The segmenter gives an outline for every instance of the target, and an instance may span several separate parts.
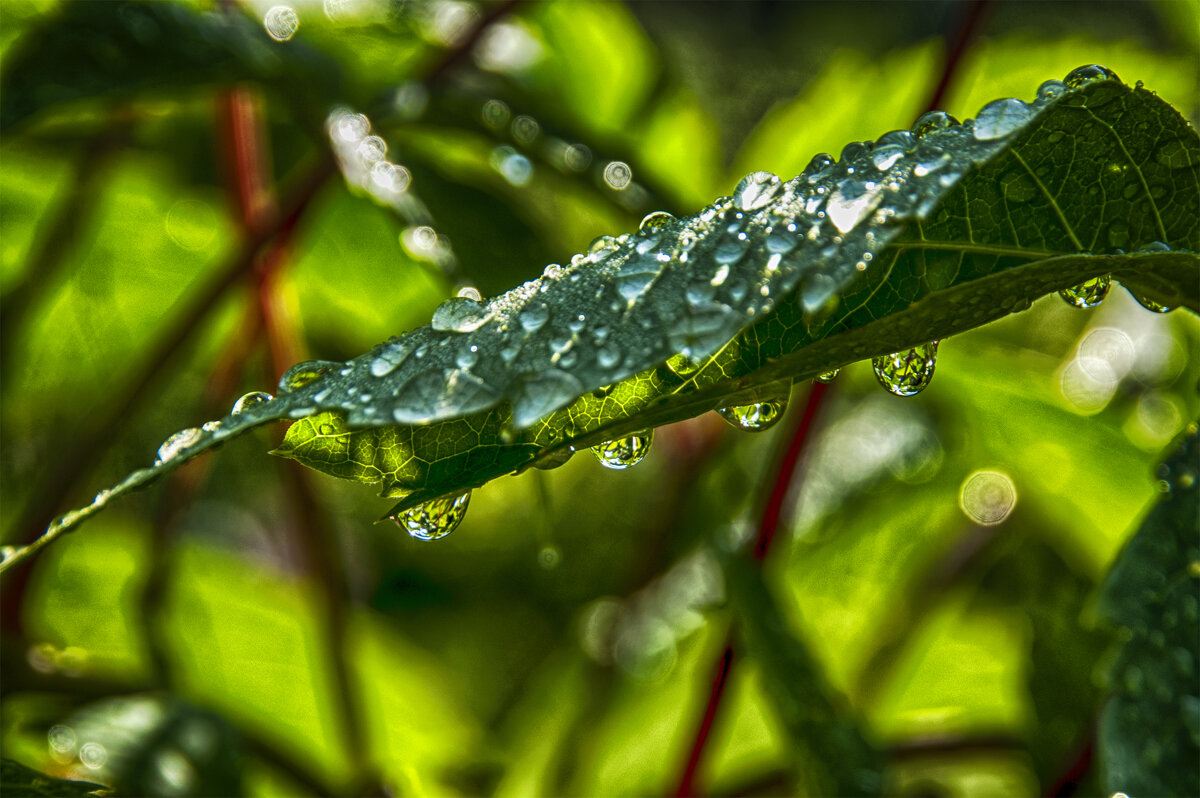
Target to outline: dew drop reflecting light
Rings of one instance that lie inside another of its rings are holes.
[[[1008,518],[1016,504],[1017,498],[1016,488],[1011,478],[1001,471],[981,470],[973,473],[963,483],[960,494],[960,508],[975,523],[986,526],[998,525]]]
[[[297,13],[291,6],[279,5],[271,8],[265,13],[263,21],[264,27],[269,36],[276,41],[281,42],[289,41],[295,34],[299,25]]]
[[[108,753],[104,745],[94,742],[88,742],[81,746],[79,753],[80,761],[88,768],[94,770],[98,770],[104,767],[108,759]]]
[[[621,190],[628,187],[632,179],[632,170],[626,163],[619,161],[614,161],[607,164],[604,170],[603,176],[606,184],[615,190]]]
[[[615,470],[625,470],[641,462],[649,451],[653,437],[653,430],[648,430],[603,443],[592,447],[593,452],[599,462],[606,467]]]
[[[472,492],[468,490],[456,496],[444,496],[397,513],[390,518],[413,538],[424,541],[436,540],[448,535],[458,527],[465,516]]]

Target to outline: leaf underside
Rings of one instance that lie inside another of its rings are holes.
[[[1200,310],[1199,137],[1178,112],[1150,91],[1125,85],[1113,76],[1058,90],[1027,106],[1012,100],[987,106],[977,120],[885,134],[877,143],[849,144],[837,162],[819,156],[801,175],[783,183],[764,173],[744,179],[735,192],[685,220],[652,214],[637,233],[599,240],[571,262],[489,301],[452,300],[435,312],[434,323],[393,339],[346,363],[306,364],[291,373],[310,372],[274,399],[199,429],[173,456],[132,474],[89,506],[58,519],[48,531],[55,534],[80,523],[116,496],[146,484],[209,448],[262,423],[296,419],[276,453],[337,477],[382,485],[382,495],[402,499],[393,512],[544,462],[561,462],[570,451],[715,409],[779,394],[782,386],[855,362],[963,332],[1024,308],[1047,293],[1109,273],[1136,294],[1164,304]],[[690,368],[667,368],[681,354]]]
[[[1200,527],[1196,526],[1200,513],[1200,437],[1193,423],[1177,451],[1159,469],[1162,497],[1117,560],[1104,585],[1100,603],[1101,613],[1122,630],[1123,644],[1110,670],[1112,694],[1101,715],[1098,737],[1105,791],[1142,795],[1193,795],[1200,792],[1200,689],[1197,684],[1197,665],[1200,660]]]

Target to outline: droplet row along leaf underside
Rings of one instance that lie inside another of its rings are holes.
[[[1153,93],[1102,74],[1069,89],[1056,82],[1023,111],[1000,106],[999,132],[977,132],[989,109],[961,125],[939,116],[915,137],[902,130],[845,150],[839,162],[817,157],[808,170],[787,183],[752,175],[734,193],[685,221],[653,214],[636,234],[600,241],[569,264],[479,306],[460,299],[439,310],[440,322],[392,340],[345,364],[317,364],[277,398],[210,425],[165,461],[135,473],[91,506],[57,521],[57,528],[78,524],[116,495],[147,483],[210,447],[268,420],[296,419],[276,453],[335,476],[382,485],[382,495],[401,499],[394,512],[542,462],[560,461],[571,450],[724,406],[779,396],[792,381],[964,331],[1025,307],[1044,294],[1109,273],[1137,294],[1165,304],[1200,310],[1200,227],[1196,223],[1200,194],[1200,138],[1177,112]],[[520,314],[545,307],[548,320],[522,323]],[[683,353],[695,369],[668,369],[666,362]]]

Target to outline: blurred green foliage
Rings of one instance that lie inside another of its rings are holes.
[[[266,455],[279,430],[248,436],[100,517],[40,556],[27,580],[5,580],[0,723],[2,755],[56,777],[125,785],[130,794],[361,794],[382,784],[398,795],[663,794],[677,785],[730,627],[744,613],[779,613],[734,668],[698,780],[709,794],[783,794],[812,787],[797,751],[826,751],[831,727],[787,714],[786,674],[807,658],[846,722],[879,754],[885,794],[1023,795],[1063,788],[1102,713],[1121,636],[1095,613],[1096,588],[1160,493],[1154,468],[1200,408],[1200,327],[1189,313],[1150,314],[1117,289],[1100,308],[1083,313],[1050,296],[1027,311],[943,342],[934,384],[913,400],[884,396],[866,363],[842,370],[763,576],[724,585],[718,552],[756,524],[791,418],[761,436],[736,435],[711,416],[659,430],[649,459],[628,473],[608,473],[583,457],[478,490],[462,528],[433,545],[370,522],[383,508],[369,490],[296,472]],[[650,209],[690,213],[755,168],[793,175],[814,153],[910,124],[930,93],[964,9],[955,3],[685,5],[547,2],[517,5],[468,51],[455,43],[496,8],[462,2],[299,2],[293,39],[276,43],[263,32],[268,1],[214,7],[201,1],[139,7],[178,24],[143,49],[103,46],[101,33],[121,15],[116,4],[7,2],[0,7],[5,102],[21,87],[8,67],[23,48],[47,48],[65,85],[115,88],[29,97],[24,119],[6,118],[0,150],[0,286],[4,300],[0,510],[6,544],[148,459],[167,433],[225,411],[241,392],[272,387],[281,369],[256,308],[271,299],[274,350],[340,361],[421,323],[462,282],[489,294],[530,278],[603,234],[629,230]],[[1084,63],[1101,63],[1157,92],[1196,124],[1199,78],[1195,37],[1176,21],[1193,3],[1151,5],[992,3],[956,72],[944,106],[960,118]],[[286,208],[293,180],[329,151],[324,119],[335,105],[364,113],[412,178],[406,203],[362,189],[353,176],[326,181],[304,212],[264,295],[252,267],[222,295],[140,391],[132,384],[174,323],[240,251],[243,219],[231,185],[222,101],[234,79],[255,98],[264,132],[263,168]],[[1007,475],[1018,499],[1002,525],[977,526],[959,505],[964,483],[981,469]],[[512,123],[524,114],[539,124],[539,141],[584,145],[590,160],[577,170],[562,147],[524,145]],[[451,255],[415,248],[411,231],[427,224],[446,236]],[[635,190],[612,191],[601,175],[614,159],[631,166]],[[1077,777],[1081,794],[1122,788],[1092,766]],[[1173,583],[1185,604],[1200,583],[1190,561]],[[84,14],[84,35],[55,36],[65,17]],[[220,70],[202,70],[208,47],[233,54]],[[499,168],[515,153],[528,161],[528,180]],[[510,112],[499,127],[481,109],[495,98]],[[1175,695],[1187,732],[1196,696]]]

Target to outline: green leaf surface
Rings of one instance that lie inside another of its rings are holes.
[[[11,798],[45,798],[106,795],[110,793],[109,789],[103,785],[90,782],[60,779],[52,777],[27,767],[13,760],[5,758],[0,760],[0,793]]]
[[[51,538],[97,511],[113,496],[139,486],[252,426],[279,419],[297,419],[277,453],[342,478],[382,485],[383,495],[402,498],[401,510],[612,438],[777,392],[780,384],[961,332],[1021,309],[1045,293],[1109,273],[1136,292],[1166,305],[1199,308],[1200,234],[1193,211],[1200,201],[1200,139],[1177,112],[1151,92],[1127,86],[1101,68],[1091,67],[1043,86],[1035,103],[999,100],[962,125],[945,117],[865,143],[848,144],[839,162],[819,155],[802,174],[784,183],[764,172],[746,177],[734,193],[684,221],[654,213],[635,234],[599,240],[584,254],[490,301],[451,300],[437,309],[432,324],[390,340],[348,363],[303,363],[283,378],[279,398],[181,435],[152,468],[140,470],[88,507],[55,522]],[[685,371],[663,366],[679,354],[695,365]]]
[[[1200,701],[1196,671],[1200,656],[1200,531],[1196,521],[1200,516],[1200,436],[1192,423],[1178,449],[1158,470],[1163,496],[1118,559],[1106,581],[1101,598],[1100,611],[1117,626],[1124,642],[1110,671],[1112,695],[1103,712],[1097,739],[1105,792],[1122,792],[1132,795],[1195,795],[1200,789]]]

